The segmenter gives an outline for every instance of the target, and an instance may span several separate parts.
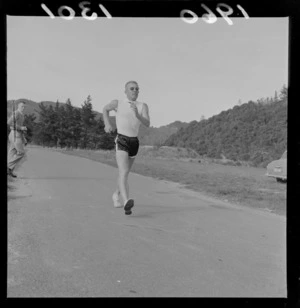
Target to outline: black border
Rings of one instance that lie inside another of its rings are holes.
[[[225,3],[234,8],[237,4],[242,6],[250,17],[289,17],[289,63],[288,86],[288,164],[287,203],[287,278],[288,298],[197,298],[202,304],[213,305],[228,305],[228,307],[249,307],[262,305],[264,307],[300,307],[300,263],[299,242],[300,218],[299,214],[300,186],[300,115],[297,111],[297,104],[299,104],[299,93],[296,101],[298,79],[297,60],[300,55],[300,50],[298,42],[300,42],[300,0],[273,1],[269,0],[253,1],[219,1],[211,0],[205,1],[173,0],[158,1],[154,0],[140,0],[130,1],[122,0],[98,1],[90,0],[92,9],[93,7],[100,17],[102,12],[96,9],[100,3],[106,8],[113,17],[180,17],[180,10],[187,9],[194,11],[199,17],[206,12],[201,10],[200,3],[206,4],[216,13],[213,8],[219,3]],[[65,0],[25,1],[8,0],[0,3],[1,23],[1,35],[5,39],[1,41],[2,62],[1,60],[3,79],[2,77],[1,102],[7,102],[6,42],[6,15],[21,16],[49,16],[41,8],[41,3],[46,4],[53,12],[63,5],[67,5],[75,9],[76,16],[81,16],[81,10],[77,7],[81,0],[75,1]],[[3,213],[2,217],[3,239],[7,244],[7,214],[6,207],[2,206]],[[16,300],[6,298],[6,280],[7,276],[5,271],[3,294],[7,301]],[[2,112],[3,118],[2,124],[4,133],[6,130],[6,112]],[[4,177],[6,166],[6,159],[2,159],[2,176]],[[236,11],[232,17],[240,17]],[[7,202],[7,186],[4,194]],[[6,248],[2,255],[6,256]],[[7,256],[5,261],[7,265]]]
[[[216,13],[215,8],[218,3],[224,3],[232,7],[234,10],[232,17],[242,17],[241,13],[234,8],[239,4],[243,7],[250,17],[282,17],[295,16],[299,11],[299,5],[296,0],[280,0],[278,1],[264,0],[257,2],[249,0],[229,0],[225,1],[207,0],[202,1],[198,0],[133,0],[129,1],[125,0],[107,0],[101,1],[89,0],[91,8],[101,16],[104,16],[97,5],[102,4],[108,10],[113,17],[180,17],[180,10],[187,9],[194,11],[199,17],[206,12],[201,7],[202,3],[208,6]],[[33,0],[25,2],[13,0],[12,1],[6,0],[4,7],[5,14],[16,16],[49,16],[40,6],[43,3],[52,11],[55,16],[58,16],[57,10],[60,6],[65,5],[73,8],[77,16],[81,16],[81,10],[78,5],[82,1],[78,0],[39,0],[41,1]]]

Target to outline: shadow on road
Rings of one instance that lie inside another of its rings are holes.
[[[161,214],[180,213],[185,213],[201,211],[202,210],[207,209],[207,207],[184,207],[184,208],[177,206],[179,207],[173,206],[175,207],[161,205],[157,204],[153,205],[146,205],[142,204],[144,205],[136,205],[135,210],[130,217],[139,218],[153,218],[163,215]]]

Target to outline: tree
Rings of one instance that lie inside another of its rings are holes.
[[[63,118],[61,114],[62,112],[63,114],[63,106],[60,106],[60,105],[57,99],[57,101],[54,109],[55,113],[55,131],[54,135],[55,141],[55,145],[56,147],[61,146],[62,132],[62,124]]]
[[[32,140],[34,132],[35,134],[36,128],[36,124],[35,119],[36,121],[36,116],[33,114],[28,114],[30,115],[25,114],[24,119],[24,126],[26,126],[27,130],[26,134],[26,138],[29,144]]]
[[[73,128],[73,134],[75,138],[74,139],[74,147],[77,149],[80,143],[80,139],[83,127],[82,129],[81,114],[81,113],[80,109],[75,108],[73,114],[73,119],[74,123]]]
[[[66,102],[65,107],[65,119],[64,126],[66,127],[65,134],[65,142],[67,147],[69,148],[71,147],[72,148],[77,147],[76,136],[74,131],[75,131],[77,127],[77,123],[75,121],[75,108],[73,107],[70,99],[69,98]]]
[[[280,100],[284,100],[287,99],[288,91],[287,87],[285,86],[287,85],[283,85],[282,89],[280,90],[280,94],[279,96]]]
[[[47,107],[42,103],[40,103],[39,108],[40,106],[39,115],[39,124],[37,127],[36,135],[34,139],[38,144],[42,144],[44,146],[51,146],[54,141],[55,129],[55,121],[53,118],[55,113],[52,106]]]
[[[55,132],[56,140],[55,138],[56,146],[58,146],[63,147],[68,146],[69,139],[68,115],[66,109],[64,105],[60,105],[56,110],[55,119],[56,121],[55,126],[56,130]]]
[[[108,134],[109,133],[103,133],[105,134],[101,134],[98,138],[98,147],[96,148],[100,148],[106,150],[110,150],[114,149],[115,145],[115,143],[114,141],[116,137],[116,133],[112,133]]]
[[[92,127],[96,124],[95,121],[95,115],[93,112],[93,107],[91,102],[92,100],[90,95],[88,95],[87,100],[85,100],[83,105],[82,106],[81,111],[81,115],[82,129],[80,143],[82,148],[91,147],[93,143],[93,138]]]
[[[94,145],[94,148],[98,148],[96,149],[102,148],[101,145],[102,144],[100,140],[102,137],[102,135],[106,134],[104,130],[104,123],[100,116],[98,120],[95,120],[95,124],[92,130],[92,141]]]

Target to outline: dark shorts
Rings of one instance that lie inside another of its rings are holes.
[[[121,134],[117,134],[115,141],[116,146],[116,150],[120,150],[125,151],[128,153],[129,157],[134,157],[137,155],[139,147],[139,141],[137,137],[129,137]]]

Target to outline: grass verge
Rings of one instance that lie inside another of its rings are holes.
[[[242,166],[234,166],[218,164],[198,159],[189,159],[180,156],[172,157],[168,153],[169,157],[165,157],[160,152],[150,151],[141,151],[137,157],[133,166],[132,172],[159,179],[171,181],[182,184],[186,188],[199,192],[208,196],[217,198],[227,202],[264,210],[281,215],[286,215],[286,184],[278,183],[275,179],[265,176],[266,169],[262,168],[258,168]],[[57,151],[67,154],[86,158],[116,167],[115,155],[114,151],[73,150],[57,149]]]

